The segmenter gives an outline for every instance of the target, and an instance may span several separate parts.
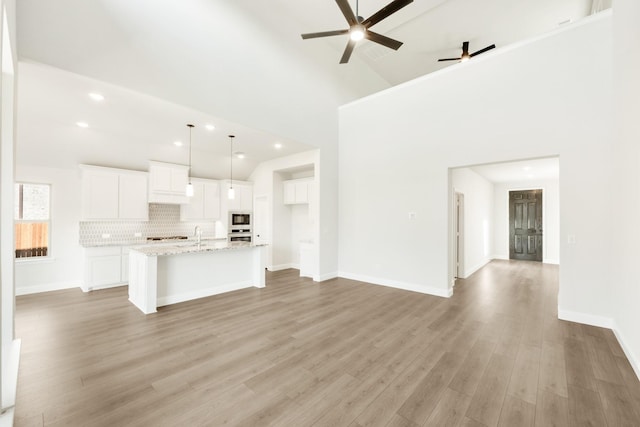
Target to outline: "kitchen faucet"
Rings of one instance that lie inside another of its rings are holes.
[[[200,227],[201,226],[196,226],[195,229],[194,234],[197,240],[196,240],[198,245],[202,244],[201,243],[202,231]]]

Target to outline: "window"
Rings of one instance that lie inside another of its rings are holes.
[[[21,258],[47,257],[49,251],[50,209],[50,185],[41,184],[15,183],[14,213],[15,225],[15,258]]]

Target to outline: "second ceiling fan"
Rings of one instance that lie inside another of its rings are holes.
[[[492,49],[496,47],[495,44],[490,45],[473,53],[469,54],[469,41],[464,41],[462,48],[462,53],[461,57],[457,58],[447,58],[439,59],[438,62],[449,61],[459,61],[464,62],[473,57],[480,54]]]
[[[302,34],[303,39],[315,38],[332,36],[350,34],[350,39],[339,63],[343,64],[348,62],[357,42],[364,38],[392,49],[397,50],[403,43],[372,31],[369,28],[404,7],[413,2],[413,0],[395,0],[390,3],[366,19],[358,15],[358,4],[356,0],[356,12],[355,15],[347,0],[335,0],[338,5],[349,25],[349,29]]]

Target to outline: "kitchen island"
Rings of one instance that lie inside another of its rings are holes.
[[[166,246],[143,246],[131,248],[129,255],[129,300],[145,314],[155,313],[158,307],[214,295],[244,288],[265,286],[265,265],[264,246],[243,242],[213,241],[198,243],[191,242]]]

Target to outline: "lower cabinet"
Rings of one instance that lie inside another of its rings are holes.
[[[129,247],[115,246],[107,247],[94,247],[84,248],[84,278],[82,286],[83,291],[87,292],[93,290],[119,286],[127,284],[128,280],[128,265]]]

